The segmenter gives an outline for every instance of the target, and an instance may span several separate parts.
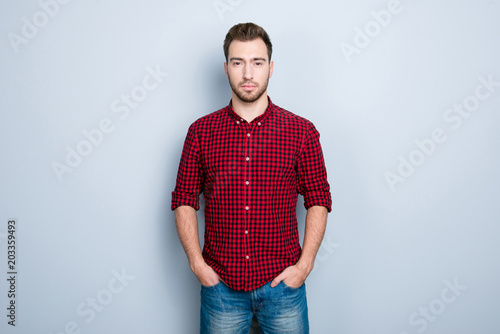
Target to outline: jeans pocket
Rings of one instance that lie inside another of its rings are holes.
[[[284,281],[284,280],[280,282],[283,284],[284,288],[289,290],[294,291],[301,289],[304,285],[305,284],[304,282],[301,286],[297,287],[291,287],[287,285]]]
[[[201,285],[202,289],[213,289],[217,288],[221,283],[222,285],[222,281],[220,279],[219,282],[212,286],[209,286]]]

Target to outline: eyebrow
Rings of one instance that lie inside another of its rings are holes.
[[[267,59],[262,57],[255,57],[257,58],[252,58],[251,61],[267,61]],[[233,57],[229,59],[231,60],[229,61],[244,61],[244,59],[242,58],[237,57]]]

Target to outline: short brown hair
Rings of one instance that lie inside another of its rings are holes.
[[[228,59],[228,53],[230,44],[233,40],[244,41],[251,41],[260,38],[263,40],[266,45],[268,53],[269,61],[271,61],[272,51],[272,44],[269,36],[265,30],[261,27],[253,23],[249,22],[250,23],[241,23],[233,26],[228,32],[225,38],[223,47],[226,60],[227,63]]]

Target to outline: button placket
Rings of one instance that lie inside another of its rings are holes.
[[[246,154],[245,160],[246,160],[244,177],[245,187],[245,199],[246,205],[245,209],[246,213],[245,218],[245,224],[244,235],[246,250],[246,260],[249,260],[251,245],[249,237],[250,235],[250,225],[252,216],[250,211],[250,207],[253,203],[250,203],[250,175],[252,175],[251,170],[252,165],[249,164],[252,158],[252,147],[251,142],[253,135],[256,130],[258,126],[261,126],[261,122],[256,123],[246,123],[244,131],[245,131],[246,135],[245,141],[246,145]]]
[[[249,261],[250,249],[249,231],[250,213],[250,205],[251,207],[249,192],[249,183],[248,178],[250,174],[250,160],[251,154],[250,147],[251,125],[245,122],[243,130],[245,135],[242,139],[245,144],[245,150],[244,154],[245,158],[245,163],[243,177],[243,181],[245,182],[244,189],[245,210],[244,229],[244,247],[245,261]],[[248,268],[245,269],[248,270]]]

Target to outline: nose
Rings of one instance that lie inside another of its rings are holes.
[[[252,67],[250,65],[246,65],[244,66],[243,75],[245,80],[248,80],[253,79],[253,74]]]

